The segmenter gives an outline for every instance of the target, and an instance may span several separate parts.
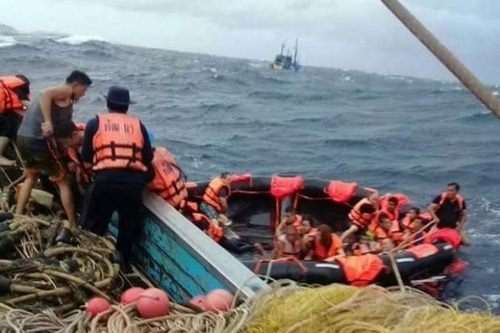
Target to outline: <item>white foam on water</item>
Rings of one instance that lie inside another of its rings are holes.
[[[17,41],[11,36],[0,36],[0,48],[5,47],[9,47],[17,44]]]
[[[105,40],[101,37],[97,36],[81,35],[73,35],[69,36],[57,39],[56,42],[71,45],[79,45],[92,41],[103,41]]]

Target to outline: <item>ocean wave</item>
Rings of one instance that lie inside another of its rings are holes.
[[[17,44],[17,41],[11,36],[0,36],[0,48],[9,47]]]
[[[79,35],[72,35],[65,37],[54,40],[55,42],[64,44],[73,45],[79,45],[91,42],[96,42],[94,41],[100,42],[104,42],[105,40],[101,37],[97,36]]]

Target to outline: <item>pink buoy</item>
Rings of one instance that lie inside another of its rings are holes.
[[[154,288],[149,288],[140,294],[136,302],[136,306],[139,313],[143,318],[151,318],[163,316],[168,314],[170,309],[170,301],[167,293],[160,289]]]
[[[101,313],[110,309],[111,305],[107,299],[100,297],[94,297],[87,302],[86,307],[86,313],[90,315],[91,319],[100,313]]]
[[[145,291],[145,289],[144,288],[136,287],[132,287],[123,292],[120,299],[121,303],[126,304],[128,304],[136,302],[139,297],[139,295]]]
[[[230,310],[233,302],[233,295],[227,291],[222,289],[214,290],[207,295],[206,294],[205,300],[207,311],[218,313],[216,312],[225,312]]]

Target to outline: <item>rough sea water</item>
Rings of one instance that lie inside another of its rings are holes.
[[[355,181],[364,186],[378,188],[382,192],[402,192],[407,194],[417,206],[426,207],[433,197],[441,193],[448,182],[460,182],[468,205],[469,217],[466,228],[473,245],[462,250],[461,257],[470,264],[462,280],[452,286],[453,299],[475,294],[490,301],[496,313],[500,313],[500,202],[498,187],[500,183],[500,135],[500,122],[458,83],[427,80],[398,76],[386,76],[353,71],[305,67],[300,73],[272,72],[268,62],[245,60],[116,45],[86,37],[53,35],[41,33],[28,35],[5,30],[0,33],[0,75],[23,73],[32,80],[34,94],[46,86],[62,82],[72,69],[86,70],[95,82],[86,97],[74,107],[77,121],[85,121],[106,108],[101,93],[114,84],[127,86],[136,103],[130,111],[139,116],[155,137],[154,144],[169,147],[191,180],[205,180],[223,171],[269,175],[276,173],[296,173],[309,177]],[[489,87],[495,92],[500,87]]]

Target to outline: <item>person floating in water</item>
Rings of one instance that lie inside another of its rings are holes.
[[[17,144],[25,166],[25,180],[21,187],[17,201],[16,214],[22,214],[30,197],[31,191],[38,179],[41,172],[45,172],[57,186],[59,190],[62,204],[66,213],[70,228],[76,227],[76,217],[72,192],[64,166],[60,158],[57,145],[53,139],[53,128],[55,123],[72,119],[73,109],[73,104],[79,101],[85,94],[92,82],[88,75],[80,71],[73,71],[67,78],[65,83],[47,88],[35,99],[26,112],[19,129]]]

